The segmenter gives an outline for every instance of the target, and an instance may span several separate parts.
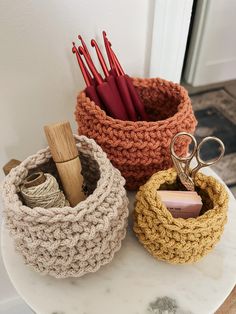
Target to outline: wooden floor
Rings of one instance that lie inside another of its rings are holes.
[[[235,286],[231,293],[222,305],[215,313],[216,314],[236,314],[236,286]]]

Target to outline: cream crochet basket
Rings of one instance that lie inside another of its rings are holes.
[[[128,214],[128,201],[124,187],[125,181],[118,170],[114,168],[103,151],[94,141],[84,136],[75,136],[80,156],[85,184],[90,194],[85,201],[81,202],[73,208],[69,207],[44,209],[39,207],[31,208],[24,206],[18,194],[21,183],[32,169],[42,167],[50,162],[52,158],[48,147],[29,157],[10,172],[3,182],[2,191],[6,224],[14,241],[16,249],[23,255],[26,264],[31,265],[33,269],[43,274],[49,274],[57,278],[74,277],[79,277],[87,273],[97,271],[101,266],[110,262],[115,254],[121,247],[121,241],[125,238]]]

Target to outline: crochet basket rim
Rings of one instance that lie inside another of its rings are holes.
[[[194,227],[200,227],[201,229],[201,224],[211,220],[212,216],[222,215],[222,212],[227,212],[227,208],[223,207],[219,204],[208,194],[210,198],[213,203],[213,207],[201,215],[195,218],[174,218],[170,212],[161,200],[159,195],[156,193],[160,185],[167,181],[163,182],[158,186],[153,184],[153,181],[157,183],[159,173],[168,172],[173,175],[173,180],[170,182],[172,183],[176,182],[177,174],[174,168],[171,168],[166,170],[160,171],[152,175],[150,179],[141,187],[137,194],[136,199],[137,201],[141,197],[143,197],[139,194],[145,194],[148,190],[153,197],[153,204],[152,208],[155,212],[155,200],[159,200],[161,203],[161,207],[158,208],[162,210],[162,216],[167,218],[171,224],[178,226],[180,225],[188,230],[190,224]],[[217,192],[224,196],[224,201],[228,199],[228,195],[226,190],[222,183],[219,183],[219,181],[213,177],[204,174],[199,172],[196,176],[196,186],[199,186],[198,182],[203,180],[207,183],[212,186],[212,183],[218,183],[220,187],[220,191]]]
[[[59,209],[63,215],[63,208],[70,213],[68,214],[77,212],[81,217],[88,213],[88,207],[90,203],[92,198],[96,194],[101,203],[106,196],[106,192],[103,188],[103,184],[98,184],[103,181],[108,179],[110,183],[114,177],[106,175],[109,173],[110,168],[114,168],[115,171],[120,171],[113,167],[106,154],[96,142],[92,139],[87,138],[86,136],[82,135],[73,134],[76,141],[76,145],[79,151],[83,152],[82,144],[88,144],[90,147],[91,156],[95,157],[96,162],[97,161],[100,173],[100,176],[97,182],[97,185],[92,194],[87,197],[87,198],[76,205],[75,207],[67,206]],[[8,183],[15,186],[11,181],[11,174],[17,174],[22,166],[25,168],[27,177],[28,170],[35,168],[29,166],[30,161],[36,157],[41,156],[46,158],[41,160],[38,164],[39,165],[43,164],[48,161],[51,157],[51,153],[49,147],[37,151],[37,153],[28,157],[19,165],[12,169],[8,175],[4,179],[1,185],[1,189],[3,201],[5,201],[5,199],[9,199],[7,193],[4,193],[4,185]],[[52,216],[55,214],[58,214],[58,207],[52,207],[47,209],[42,207],[34,207],[34,211],[40,212],[41,215]],[[29,207],[22,203],[18,196],[14,200],[10,200],[12,207],[19,208],[17,209],[22,210]],[[92,150],[91,143],[97,147],[97,153]],[[105,162],[105,165],[101,163],[102,158]],[[125,185],[125,179],[123,178]],[[14,193],[17,194],[17,191]]]
[[[166,84],[171,85],[172,89],[177,89],[179,93],[179,96],[181,100],[177,107],[177,111],[174,115],[163,120],[153,121],[133,121],[116,119],[106,114],[106,112],[97,105],[90,98],[86,96],[84,89],[78,94],[77,98],[77,102],[81,100],[81,99],[85,99],[90,108],[95,116],[100,120],[99,118],[103,118],[103,124],[107,124],[114,128],[118,128],[122,127],[126,130],[131,130],[135,128],[140,127],[151,129],[156,129],[157,127],[160,131],[161,127],[165,128],[167,123],[171,123],[174,120],[178,120],[178,117],[183,109],[183,105],[186,102],[191,103],[187,90],[179,84],[158,77],[156,78],[147,78],[144,80],[147,80],[154,83],[159,82],[161,87]],[[132,78],[135,87],[138,87],[144,79],[138,78]],[[75,114],[76,117],[76,111]],[[77,121],[77,116],[76,119]]]

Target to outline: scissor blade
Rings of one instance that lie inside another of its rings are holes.
[[[180,162],[181,161],[178,161],[172,154],[171,156],[172,160],[178,175],[179,175],[179,174],[184,172],[183,168]]]
[[[193,181],[191,177],[190,177],[184,173],[181,173],[179,176],[179,178],[181,182],[186,188],[189,191],[193,191],[195,190],[195,186]]]
[[[181,182],[186,188],[186,189],[190,191],[194,191],[194,183],[190,176],[187,175],[184,170],[180,162],[181,161],[176,160],[174,156],[171,156],[173,162],[179,178]]]

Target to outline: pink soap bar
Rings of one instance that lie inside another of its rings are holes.
[[[182,191],[157,191],[158,194],[163,202],[174,218],[193,218],[198,217],[202,207],[202,202],[201,198],[196,192]]]

